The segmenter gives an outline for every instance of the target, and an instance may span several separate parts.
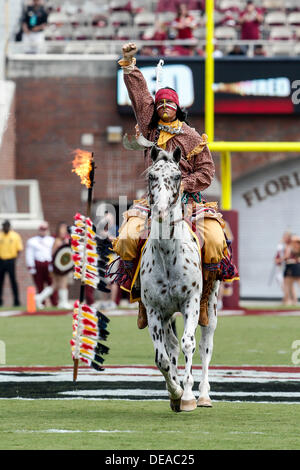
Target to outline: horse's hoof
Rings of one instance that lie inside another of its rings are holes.
[[[180,409],[182,411],[192,411],[197,408],[197,404],[196,399],[186,400],[182,400],[181,398]]]
[[[171,399],[170,397],[170,404],[171,410],[175,412],[179,412],[181,411],[180,407],[181,403],[181,398],[177,399]]]
[[[210,399],[208,398],[203,398],[199,397],[197,401],[197,406],[200,407],[212,407],[212,403]]]

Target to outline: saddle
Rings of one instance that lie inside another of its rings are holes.
[[[135,259],[131,261],[123,261],[120,256],[107,267],[106,277],[110,277],[112,282],[116,282],[120,285],[121,289],[129,293],[131,303],[141,300],[139,273],[142,254],[149,238],[151,223],[151,217],[148,217],[146,227],[140,234]],[[210,202],[202,204],[194,203],[189,205],[186,214],[183,218],[189,229],[197,244],[201,259],[203,263],[203,240],[200,233],[197,228],[197,222],[200,218],[207,217],[217,219],[224,230],[225,225],[222,214],[217,211],[217,203]],[[231,282],[239,279],[237,270],[232,260],[231,242],[227,238],[224,231],[227,247],[224,253],[224,257],[218,265],[211,267],[217,271],[217,279],[226,282]],[[114,266],[118,262],[118,268],[114,272]],[[137,206],[134,206],[133,210],[136,211]],[[138,215],[134,213],[131,215]]]

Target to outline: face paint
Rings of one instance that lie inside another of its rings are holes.
[[[166,99],[162,100],[164,101],[164,109],[163,118],[164,120],[168,119],[168,115],[166,111]]]
[[[167,115],[166,109],[177,110],[177,105],[174,103],[165,102],[167,101],[164,98],[163,103],[161,103],[157,106],[157,110],[163,108],[165,112],[164,112],[162,117],[164,120],[168,119],[168,113]]]

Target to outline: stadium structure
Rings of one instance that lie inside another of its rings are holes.
[[[280,299],[283,294],[272,275],[277,244],[286,230],[300,234],[299,208],[300,178],[299,115],[300,111],[300,79],[298,75],[300,47],[300,12],[296,1],[256,1],[264,16],[260,40],[245,40],[240,38],[238,16],[246,1],[216,1],[214,11],[199,8],[191,12],[197,21],[192,42],[176,40],[171,30],[175,12],[158,12],[158,1],[123,1],[92,0],[80,3],[76,0],[43,2],[49,13],[42,51],[27,53],[19,34],[23,9],[27,2],[0,0],[1,14],[0,114],[0,220],[10,219],[13,227],[21,234],[24,242],[33,235],[43,218],[48,220],[53,231],[57,222],[63,220],[71,223],[74,213],[85,205],[86,191],[75,183],[71,170],[72,151],[78,147],[95,152],[96,176],[94,215],[102,202],[113,204],[118,211],[119,195],[127,195],[129,203],[142,195],[144,162],[140,152],[127,153],[122,144],[122,134],[134,134],[135,121],[123,85],[117,63],[123,42],[135,41],[141,51],[146,46],[154,51],[163,45],[167,51],[177,45],[188,49],[189,53],[184,55],[165,55],[164,78],[169,86],[176,87],[189,113],[189,120],[200,133],[207,132],[216,167],[216,177],[211,187],[204,195],[210,200],[218,200],[222,209],[236,211],[238,215],[238,262],[240,277],[239,294],[242,299]],[[147,79],[150,90],[154,88],[155,67],[161,54],[138,55],[137,62]],[[18,264],[18,276],[24,304],[27,286],[32,282],[26,270],[23,252]],[[169,37],[162,41],[152,40],[151,31],[158,19],[166,25]],[[241,46],[245,53],[241,55],[228,55],[235,45]],[[263,46],[266,55],[258,56],[254,52],[257,45]],[[207,50],[207,35],[212,35],[210,45],[214,50]],[[215,49],[222,51],[219,57],[213,53]],[[6,299],[11,296],[6,285]],[[214,4],[207,1],[206,9]]]

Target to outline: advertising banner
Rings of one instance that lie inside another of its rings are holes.
[[[215,60],[215,82],[213,86],[215,94],[215,112],[221,114],[289,114],[300,113],[300,80],[299,75],[300,59],[294,58],[271,58],[259,57],[255,58],[241,57],[223,57]],[[169,86],[175,89],[179,95],[181,107],[186,108],[191,115],[200,115],[204,113],[205,102],[204,97],[204,84],[205,62],[203,57],[172,57],[165,59],[165,64],[163,68],[163,86]],[[156,67],[158,59],[137,56],[137,64],[146,79],[150,91],[154,97],[156,81]],[[117,105],[120,113],[125,114],[132,113],[130,102],[123,80],[123,71],[119,69],[117,75]]]

